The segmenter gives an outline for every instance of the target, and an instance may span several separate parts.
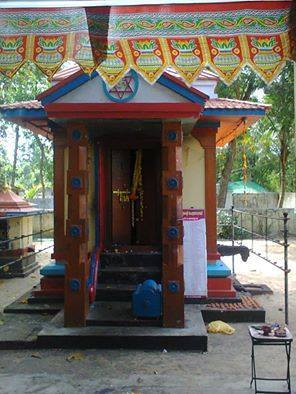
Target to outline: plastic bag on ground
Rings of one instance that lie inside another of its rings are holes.
[[[222,321],[218,320],[219,321],[213,321],[207,325],[209,326],[207,328],[208,333],[219,333],[223,334],[232,335],[235,331],[235,329],[228,324]]]

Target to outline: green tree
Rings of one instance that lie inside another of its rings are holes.
[[[265,102],[271,104],[271,108],[267,113],[265,117],[248,129],[245,141],[245,148],[247,156],[248,168],[248,178],[260,184],[271,191],[280,192],[280,197],[277,206],[282,207],[285,195],[285,191],[295,191],[295,184],[296,180],[295,165],[294,131],[293,84],[293,66],[291,62],[285,66],[280,75],[273,83],[267,86],[260,82],[255,84],[259,88],[263,87],[265,96],[264,95]],[[241,136],[225,147],[220,149],[217,156],[217,175],[220,180],[220,185],[229,181],[230,179],[234,181],[242,179],[242,156],[243,142]],[[232,97],[239,92],[234,85],[227,94],[226,87],[222,86],[222,94]],[[219,206],[224,206],[222,197],[218,202]],[[232,153],[235,146],[235,154]]]
[[[23,171],[27,172],[28,168],[27,165],[30,164],[31,171],[33,171],[32,164],[36,165],[40,174],[37,180],[32,177],[32,182],[37,182],[41,183],[44,197],[45,185],[45,171],[49,168],[45,165],[46,159],[51,163],[52,150],[46,158],[45,151],[48,144],[45,139],[31,133],[27,133],[17,124],[1,120],[0,127],[1,138],[6,138],[8,128],[13,131],[15,135],[13,162],[12,166],[1,166],[0,173],[0,178],[5,178],[8,184],[8,178],[10,184],[13,188],[17,185],[22,186],[26,189],[33,186],[28,180],[28,173],[23,185],[21,181],[23,177]],[[37,94],[49,87],[49,83],[43,73],[33,64],[27,62],[11,80],[4,76],[0,76],[0,104],[5,104],[23,101],[34,100]],[[30,157],[38,156],[39,160],[37,164],[37,162],[20,161],[20,149],[23,151],[30,149],[34,152]],[[7,158],[7,153],[2,145],[2,156]],[[21,139],[25,139],[25,143],[20,144]],[[52,174],[51,169],[48,173]]]
[[[288,63],[284,68],[277,80],[265,88],[266,102],[270,103],[272,107],[268,113],[260,127],[264,126],[265,133],[269,134],[271,139],[269,148],[271,153],[276,153],[277,157],[277,161],[280,171],[279,181],[280,185],[279,190],[280,194],[278,203],[278,207],[282,208],[286,190],[291,190],[295,191],[295,145],[294,132],[295,128],[294,123],[294,108],[293,85],[293,63]]]
[[[250,100],[254,92],[258,89],[263,87],[263,82],[253,72],[248,69],[245,69],[231,86],[226,86],[223,82],[219,82],[217,88],[217,93],[219,97],[228,98],[239,100]],[[220,177],[219,185],[218,202],[217,200],[218,207],[224,207],[226,200],[228,184],[232,173],[233,167],[237,152],[237,138],[235,138],[224,148],[223,152],[224,160],[222,161],[218,159],[218,165]]]

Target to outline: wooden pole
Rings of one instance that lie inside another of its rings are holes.
[[[184,289],[183,266],[183,227],[182,220],[183,216],[182,203],[182,131],[181,122],[167,122],[163,124],[162,137],[162,188],[163,204],[162,208],[163,212],[162,227],[163,261],[162,281],[163,291],[163,327],[184,327]]]
[[[65,160],[64,155],[66,144],[66,132],[60,129],[58,129],[53,131],[54,161],[54,252],[52,258],[62,261],[63,254],[65,247],[65,165],[64,167]]]
[[[66,257],[65,297],[64,314],[65,327],[71,327],[84,326],[89,307],[88,296],[87,279],[89,272],[89,267],[87,246],[88,238],[87,198],[88,188],[88,135],[86,127],[82,124],[68,124],[67,131],[67,141],[69,149],[69,156],[67,176],[68,212],[65,253]]]

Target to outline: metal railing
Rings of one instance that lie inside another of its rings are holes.
[[[6,270],[10,266],[16,263],[32,257],[39,254],[44,251],[53,247],[53,244],[43,247],[44,238],[44,234],[51,232],[53,232],[53,228],[43,229],[43,221],[42,219],[44,215],[52,214],[53,211],[47,211],[41,211],[30,213],[23,215],[14,215],[0,216],[0,221],[12,219],[20,219],[25,217],[29,217],[38,216],[39,218],[39,231],[34,231],[28,234],[22,234],[18,236],[0,240],[0,251],[4,252],[5,251],[12,251],[14,250],[13,246],[13,242],[20,240],[22,243],[18,249],[22,249],[24,245],[23,244],[23,240],[27,238],[32,237],[32,241],[36,243],[36,239],[38,239],[40,243],[41,248],[36,251],[32,249],[32,253],[23,256],[0,266],[0,270]]]
[[[290,271],[289,267],[288,252],[289,245],[288,238],[288,222],[289,220],[288,213],[284,212],[281,217],[270,216],[267,209],[265,214],[254,212],[254,210],[247,209],[243,210],[236,209],[232,206],[230,212],[230,223],[220,223],[218,214],[218,229],[226,226],[229,234],[233,248],[235,244],[242,245],[244,240],[249,240],[251,244],[248,247],[251,253],[259,257],[280,270],[284,273],[284,304],[285,322],[288,326],[289,318],[288,280],[288,275]],[[270,259],[269,248],[270,243],[275,244],[283,248],[283,263]],[[281,223],[281,231],[282,237],[279,237],[279,233],[277,232],[273,235],[269,235],[269,223],[272,221],[277,221]],[[265,243],[265,254],[255,250],[255,240],[263,240]],[[256,218],[260,218],[264,223],[262,231],[255,230],[255,226],[254,222]],[[235,276],[235,259],[233,254],[232,257],[232,272]],[[249,223],[246,223],[247,219],[249,219]],[[277,238],[283,238],[281,240]]]

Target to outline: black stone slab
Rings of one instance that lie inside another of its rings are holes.
[[[144,266],[156,266],[161,267],[162,261],[162,254],[159,252],[146,252],[146,253],[134,251],[135,252],[109,252],[101,253],[100,259],[100,263],[103,268],[107,266],[137,266],[135,267]]]
[[[39,268],[38,262],[35,261],[36,255],[34,254],[25,256],[20,260],[19,260],[14,263],[12,263],[20,257],[16,256],[5,258],[1,257],[0,272],[0,279],[7,279],[17,277],[25,277],[27,276]],[[2,269],[1,266],[5,266],[7,264],[11,264]]]
[[[162,320],[158,318],[137,318],[133,316],[130,302],[100,302],[96,301],[91,307],[86,322],[86,326],[162,326]]]
[[[217,320],[221,320],[228,323],[238,323],[251,322],[249,323],[258,322],[265,322],[265,318],[266,312],[263,308],[261,309],[251,309],[229,310],[213,309],[209,309],[205,307],[201,307],[201,311],[203,318],[206,323]]]
[[[202,316],[197,306],[191,305],[187,305],[185,309],[185,328],[139,327],[94,326],[78,328],[67,328],[63,327],[63,313],[62,311],[48,324],[39,332],[37,340],[38,347],[47,348],[113,348],[146,349],[168,349],[190,350],[207,351],[207,347],[208,337]]]
[[[132,284],[138,284],[143,282],[148,279],[152,279],[159,283],[161,280],[161,268],[157,266],[138,266],[140,267],[132,266],[115,266],[108,266],[99,269],[99,283],[109,283]]]
[[[97,285],[96,296],[96,300],[99,301],[131,301],[132,297],[132,293],[136,290],[136,285],[124,284],[106,284],[98,283]]]
[[[50,304],[54,303],[59,304],[63,304],[64,302],[64,298],[62,297],[57,297],[45,295],[35,296],[33,295],[28,298],[28,303],[31,304],[39,304],[50,303]]]
[[[234,278],[233,283],[234,288],[238,291],[244,293],[248,293],[251,295],[274,294],[271,288],[265,284],[250,283],[246,283],[242,284],[237,278]]]
[[[248,283],[246,284],[242,284],[242,285],[246,292],[250,293],[252,295],[272,294],[273,294],[273,292],[271,288],[265,284],[258,284]]]
[[[45,313],[50,314],[55,314],[60,311],[63,307],[63,303],[59,302],[52,303],[48,303],[48,300],[44,300],[43,302],[33,303],[29,303],[29,299],[31,296],[31,291],[26,293],[15,301],[4,308],[4,313],[11,314],[11,313],[16,314],[20,313],[21,314],[41,314]]]
[[[207,298],[193,297],[185,296],[185,303],[188,304],[205,304],[221,302],[234,303],[239,302],[241,301],[241,297],[240,295],[236,295],[238,296],[233,298],[217,297]]]

